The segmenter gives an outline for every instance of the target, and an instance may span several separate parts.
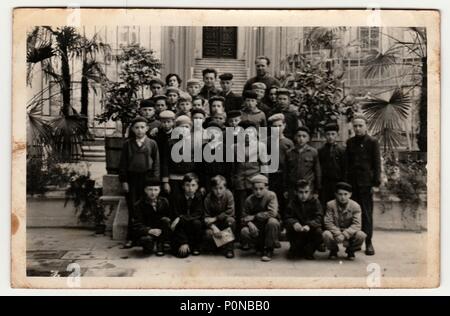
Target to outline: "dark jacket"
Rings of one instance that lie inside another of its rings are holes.
[[[303,226],[308,225],[312,229],[321,228],[322,224],[323,212],[322,207],[318,199],[313,197],[308,200],[303,202],[295,195],[289,202],[286,210],[284,219],[287,225],[291,226],[298,222]]]
[[[203,199],[200,193],[198,191],[192,199],[189,204],[186,197],[183,193],[181,196],[174,197],[171,201],[172,205],[173,218],[180,217],[181,221],[182,220],[188,221],[197,219],[202,221],[204,214]]]
[[[160,228],[161,218],[171,218],[171,213],[168,200],[163,197],[158,197],[156,204],[156,210],[153,206],[148,199],[149,198],[144,197],[135,204],[134,213],[134,221],[133,228],[138,236],[146,236],[151,228]]]
[[[339,144],[335,144],[331,145],[326,142],[318,151],[320,164],[322,175],[322,182],[331,181],[337,182],[343,181],[344,177],[345,169],[345,148]]]
[[[222,151],[221,157],[222,161],[217,161],[207,162],[204,156],[201,162],[195,162],[195,174],[199,175],[200,181],[200,186],[204,187],[208,186],[211,178],[217,175],[221,175],[228,179],[230,171],[230,165],[226,161],[226,151],[224,143],[221,143],[218,147],[214,148],[207,147],[207,152],[212,154],[214,158],[216,153]],[[207,143],[202,145],[202,152],[204,153],[205,147],[209,144]]]
[[[201,96],[205,99],[208,100],[212,97],[214,96],[218,96],[220,94],[221,90],[215,87],[210,88],[206,86],[203,86],[200,91],[199,94]]]
[[[244,86],[243,91],[244,92],[247,90],[252,90],[252,84],[256,82],[261,82],[265,84],[266,88],[264,100],[265,103],[269,103],[270,101],[268,94],[272,86],[281,87],[279,80],[272,76],[268,74],[267,73],[264,77],[260,77],[256,76],[249,79],[247,81]]]
[[[299,125],[298,116],[296,112],[292,110],[281,110],[278,106],[271,111],[270,116],[278,113],[282,113],[284,115],[286,127],[284,131],[284,135],[289,138],[292,139]]]
[[[230,92],[226,94],[222,91],[221,91],[219,95],[225,98],[224,107],[225,105],[225,110],[228,114],[229,111],[236,110],[241,110],[243,101],[242,98],[236,95],[231,91]]]
[[[167,179],[168,175],[168,163],[170,156],[169,146],[169,142],[171,138],[171,132],[167,133],[163,130],[160,127],[155,137],[155,141],[156,141],[159,149],[160,157],[160,164],[161,176],[162,178],[166,177]]]
[[[363,136],[355,136],[347,140],[346,157],[346,181],[355,186],[362,187],[380,186],[381,177],[380,179],[381,172],[381,161],[380,150],[378,142],[376,139],[366,134]]]
[[[294,186],[298,180],[303,179],[311,182],[314,186],[314,191],[320,190],[321,186],[321,169],[317,151],[316,149],[306,144],[303,150],[300,154],[298,147],[295,147],[288,151],[287,156],[286,163],[285,178],[289,186]]]
[[[234,207],[235,207],[233,194],[227,189],[224,194],[221,198],[217,198],[212,192],[208,193],[204,201],[205,217],[216,217],[220,221],[224,220],[228,217],[234,217]]]
[[[122,148],[119,169],[119,178],[120,182],[128,182],[128,173],[145,173],[148,178],[160,178],[160,160],[158,147],[155,141],[147,137],[140,148],[137,144],[135,138],[129,139],[126,140]]]

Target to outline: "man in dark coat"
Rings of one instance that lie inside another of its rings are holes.
[[[372,188],[380,186],[381,163],[380,148],[377,140],[367,134],[367,123],[366,119],[363,115],[359,114],[354,116],[352,122],[355,135],[347,141],[346,156],[346,177],[347,181],[353,188],[353,199],[361,206],[362,212],[362,231],[367,235],[365,255],[374,255],[375,253],[372,243],[373,227],[373,197]]]
[[[270,102],[268,89],[273,86],[281,87],[281,85],[278,79],[272,76],[268,72],[268,68],[270,64],[270,59],[265,56],[259,56],[255,58],[256,72],[256,76],[249,79],[244,86],[243,91],[252,90],[252,84],[256,82],[261,82],[265,84],[266,88],[266,96],[264,100],[265,104]]]

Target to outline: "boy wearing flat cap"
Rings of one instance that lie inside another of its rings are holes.
[[[342,243],[346,249],[347,257],[350,260],[354,260],[355,256],[355,251],[359,250],[362,244],[366,238],[366,234],[361,229],[361,209],[358,203],[352,200],[351,201],[352,191],[352,187],[350,184],[343,182],[336,183],[335,199],[327,203],[327,205],[324,220],[324,226],[325,230],[323,234],[324,243],[330,251],[329,258],[334,259],[338,257],[339,247],[338,245]]]
[[[266,92],[267,88],[265,84],[261,82],[256,82],[252,84],[252,91],[254,91],[257,95],[257,107],[262,111],[265,113],[266,117],[270,116],[271,109],[266,103],[265,105],[264,99]]]
[[[321,188],[321,169],[317,150],[309,145],[308,144],[310,137],[310,132],[307,126],[300,126],[294,134],[294,147],[287,153],[285,177],[288,188],[294,188],[298,180],[303,179],[308,181],[311,183],[313,192],[318,195]],[[294,193],[292,189],[290,189],[289,196],[291,199]]]
[[[268,178],[260,174],[253,177],[251,180],[253,188],[253,193],[246,199],[241,217],[241,242],[243,250],[248,250],[250,242],[254,244],[256,249],[263,252],[261,260],[266,262],[272,260],[274,249],[278,239],[280,224],[277,218],[278,214],[278,201],[275,193],[268,190]]]
[[[222,90],[219,95],[225,98],[224,107],[225,105],[225,110],[228,114],[228,112],[234,110],[238,110],[241,108],[242,102],[242,98],[238,96],[237,97],[231,89],[232,89],[233,81],[232,83],[233,78],[233,74],[229,73],[224,73],[219,76],[219,77]]]
[[[352,123],[355,134],[355,136],[347,140],[346,155],[346,181],[353,186],[353,199],[361,206],[362,212],[362,230],[366,233],[367,237],[365,244],[365,255],[374,255],[375,251],[372,243],[373,227],[373,187],[378,187],[381,182],[381,158],[379,144],[376,139],[368,135],[367,130],[367,122],[365,117],[360,114],[356,114],[353,118]]]
[[[242,111],[242,117],[241,115],[242,120],[246,120],[254,122],[257,128],[263,126],[261,127],[267,126],[266,116],[257,106],[258,102],[257,99],[257,95],[254,91],[250,90],[244,92],[243,96],[244,102],[244,107]]]
[[[190,95],[192,99],[193,99],[199,95],[201,88],[201,81],[197,79],[193,78],[192,78],[188,80],[186,84],[188,94]]]
[[[277,88],[277,103],[276,107],[272,109],[271,115],[275,114],[282,113],[285,118],[286,127],[284,133],[286,137],[292,140],[295,133],[299,125],[298,116],[296,111],[291,108],[290,99],[290,90],[283,88]]]
[[[134,233],[138,240],[138,245],[142,246],[144,253],[149,254],[153,252],[156,243],[156,256],[164,256],[164,243],[169,241],[170,233],[171,213],[168,200],[165,198],[160,196],[160,181],[157,179],[151,179],[146,181],[144,190],[145,194],[135,205],[135,220],[133,226]]]
[[[192,99],[190,95],[189,94],[185,94],[181,96],[180,97],[178,101],[178,110],[176,114],[177,117],[183,115],[191,117],[192,103]]]
[[[335,123],[331,123],[326,125],[324,129],[325,133],[326,143],[318,150],[319,158],[322,174],[322,188],[320,196],[323,207],[326,207],[326,203],[334,198],[335,192],[335,186],[337,182],[343,181],[345,169],[345,148],[337,143],[337,139],[339,130],[339,126]]]

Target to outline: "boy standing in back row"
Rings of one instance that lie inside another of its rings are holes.
[[[372,244],[373,226],[373,187],[378,187],[381,182],[380,178],[381,172],[381,160],[379,144],[377,140],[367,134],[367,122],[365,116],[358,114],[353,117],[352,123],[355,135],[347,141],[346,156],[346,177],[347,181],[353,188],[353,199],[361,206],[362,212],[362,230],[367,235],[365,253],[367,255],[374,255],[375,251]]]

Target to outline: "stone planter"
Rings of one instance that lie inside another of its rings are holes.
[[[114,136],[106,136],[105,139],[105,147],[106,165],[106,169],[108,174],[118,174],[120,161],[120,158],[124,140],[122,137]]]

